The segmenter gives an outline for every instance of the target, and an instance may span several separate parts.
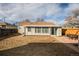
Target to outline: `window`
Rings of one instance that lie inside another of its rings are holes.
[[[39,27],[35,28],[35,33],[48,33],[49,29],[47,27],[41,28],[42,27]]]
[[[38,28],[38,33],[41,33],[41,28]]]
[[[41,33],[41,28],[39,27],[37,28],[35,28],[35,33]]]
[[[48,33],[49,29],[48,31],[48,28],[45,28],[45,33]]]
[[[2,25],[3,28],[7,27],[5,26],[7,25]]]
[[[48,31],[48,28],[42,28],[42,33],[48,33],[49,29]]]
[[[31,27],[28,27],[28,32],[32,31],[31,30]]]

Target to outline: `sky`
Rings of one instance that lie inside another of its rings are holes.
[[[71,15],[72,15],[72,11],[79,8],[79,4],[75,3],[77,4],[72,3],[74,4],[68,3],[0,3],[0,21],[4,21],[4,17],[5,18],[5,22],[14,23],[25,20],[26,19],[30,19],[28,20],[34,21],[38,18],[42,18],[46,21],[51,22],[55,22],[57,24],[63,24],[65,19],[67,19],[65,18]]]

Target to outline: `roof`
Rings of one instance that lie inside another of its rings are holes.
[[[36,25],[54,25],[54,23],[48,22],[34,22],[31,24]]]
[[[23,22],[19,22],[19,25],[22,26],[26,25],[30,25],[30,22],[24,21]]]
[[[79,35],[79,29],[67,29],[65,33],[66,35],[69,34],[75,35]]]
[[[15,29],[16,27],[17,26],[4,22],[0,22],[0,26],[5,25],[6,27],[4,28],[6,28],[13,29],[11,28]],[[5,27],[0,27],[3,28]]]
[[[22,26],[49,26],[49,27],[54,25],[54,23],[50,22],[32,22],[22,21],[24,22],[20,22],[19,25]]]

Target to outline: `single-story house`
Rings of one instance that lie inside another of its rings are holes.
[[[61,36],[62,34],[61,26],[58,26],[50,22],[43,22],[45,21],[41,22],[42,21],[38,22],[32,22],[22,21],[24,22],[20,22],[18,26],[18,31],[20,34],[27,35],[54,35]]]

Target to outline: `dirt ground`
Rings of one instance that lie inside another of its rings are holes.
[[[2,51],[0,51],[0,55],[3,56],[79,56],[79,53],[78,53],[66,46],[61,43],[30,43],[27,45],[22,46],[15,48],[11,49]]]
[[[62,43],[60,42],[52,36],[53,37],[49,36],[26,36],[18,35],[14,35],[14,36],[3,38],[0,42],[0,55],[3,56],[54,56],[55,55],[60,56],[64,55],[62,56],[66,55],[67,56],[73,56],[71,55],[75,56],[79,56],[79,53],[78,53],[72,49],[66,46]],[[66,44],[68,44],[67,42]]]
[[[0,50],[12,49],[10,48],[12,48],[21,46],[26,45],[29,43],[35,43],[33,42],[42,43],[55,43],[59,41],[57,40],[53,37],[49,36],[38,36],[40,35],[36,36],[25,36],[21,35],[17,35],[15,36],[6,38],[0,41]]]

